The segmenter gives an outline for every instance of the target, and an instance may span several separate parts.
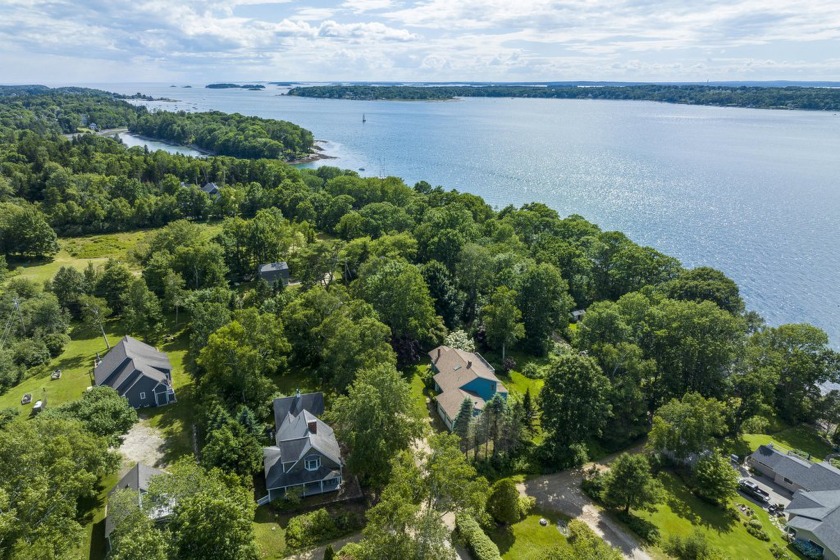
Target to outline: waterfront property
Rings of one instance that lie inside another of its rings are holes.
[[[269,502],[298,488],[303,497],[338,490],[342,483],[342,472],[343,464],[338,443],[332,429],[317,417],[324,412],[324,398],[321,392],[302,394],[298,391],[294,396],[275,399],[273,405],[276,430],[274,437],[276,445],[264,448],[264,470]]]
[[[786,510],[788,516],[787,529],[794,539],[794,545],[805,553],[821,554],[823,558],[830,560],[840,560],[840,470],[827,462],[814,463],[807,459],[788,453],[783,453],[771,445],[761,445],[748,459],[748,464],[754,469],[771,478],[779,485],[794,492],[793,497]]]
[[[137,507],[142,510],[144,496],[148,491],[152,477],[169,474],[164,471],[138,463],[119,481],[109,493],[109,499],[116,491],[127,489],[137,493]],[[171,504],[164,507],[150,508],[148,512],[149,518],[158,521],[165,521],[173,513]],[[105,535],[107,546],[111,548],[111,535],[117,525],[114,516],[108,513],[106,504]]]
[[[134,408],[165,405],[176,401],[171,375],[172,367],[167,355],[153,347],[127,335],[101,359],[97,358],[94,368],[95,385],[106,385],[111,387],[128,400]]]
[[[507,399],[508,391],[495,374],[494,369],[480,354],[440,345],[428,354],[431,359],[431,367],[435,373],[434,378],[435,390],[440,393],[436,396],[438,413],[443,421],[450,430],[464,400],[468,397],[473,403],[473,415],[479,415],[485,404],[497,394]]]

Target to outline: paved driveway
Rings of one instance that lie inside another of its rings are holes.
[[[558,512],[586,523],[591,528],[609,544],[621,550],[625,557],[635,560],[651,560],[650,556],[642,549],[638,540],[597,508],[590,498],[583,493],[580,487],[583,477],[583,469],[577,469],[534,478],[518,485],[520,494],[534,497],[539,508]]]

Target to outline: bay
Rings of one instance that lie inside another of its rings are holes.
[[[308,99],[281,95],[287,89],[268,85],[264,91],[210,90],[194,83],[192,89],[172,88],[165,84],[98,84],[93,87],[129,94],[137,92],[180,100],[176,103],[156,102],[147,105],[160,110],[216,110],[288,120],[312,130],[332,159],[315,162],[357,170],[362,175],[395,175],[412,184],[419,180],[480,195],[495,208],[541,201],[564,215],[578,213],[605,229],[622,230],[635,241],[679,258],[686,267],[706,265],[721,269],[738,283],[749,308],[759,312],[769,323],[810,322],[828,331],[835,348],[840,342],[840,119],[835,113],[685,106],[646,102],[473,98],[443,102],[387,102]]]

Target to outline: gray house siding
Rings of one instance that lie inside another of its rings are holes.
[[[152,406],[157,406],[155,399],[155,389],[159,384],[156,380],[141,376],[125,393],[124,395],[128,400],[131,405],[135,408],[140,408]]]

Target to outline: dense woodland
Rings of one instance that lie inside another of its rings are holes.
[[[840,399],[819,389],[824,382],[840,380],[840,359],[821,330],[806,324],[770,326],[743,305],[736,283],[712,268],[685,269],[677,260],[574,215],[565,218],[539,202],[495,211],[479,197],[422,183],[410,186],[398,178],[366,178],[332,167],[301,171],[276,159],[194,158],[125,147],[112,139],[86,135],[67,140],[56,132],[84,124],[61,119],[87,111],[97,96],[45,93],[0,100],[0,246],[5,259],[0,311],[6,325],[0,357],[0,394],[35,374],[64,350],[72,326],[104,333],[104,325],[118,323],[128,332],[153,344],[168,336],[185,336],[201,450],[201,469],[186,460],[154,495],[163,501],[177,498],[173,522],[163,528],[129,509],[115,535],[113,558],[255,558],[250,485],[262,466],[262,450],[278,379],[301,373],[329,396],[328,418],[345,448],[347,467],[373,496],[363,540],[342,553],[354,559],[449,557],[441,514],[456,512],[461,536],[481,550],[481,528],[518,519],[527,506],[511,499],[508,475],[555,471],[583,463],[594,447],[621,451],[645,437],[662,461],[675,461],[716,447],[724,437],[765,429],[770,423],[834,425],[840,415]],[[118,461],[105,442],[118,440],[136,419],[123,400],[104,389],[30,420],[16,417],[17,409],[0,410],[0,559],[71,557],[80,538],[82,508],[100,478],[116,470]],[[414,451],[413,442],[429,433],[427,423],[413,404],[404,376],[433,346],[443,343],[492,355],[502,375],[514,369],[545,381],[541,392],[494,399],[475,420],[468,409],[455,420],[455,433],[428,436],[430,452]],[[14,277],[17,264],[57,253],[59,236],[154,227],[125,263],[113,259],[82,270],[62,266],[46,284]],[[607,558],[616,553],[577,525],[569,549],[550,552],[548,558]],[[279,290],[252,279],[258,263],[286,260],[298,285]],[[642,502],[619,491],[626,478],[615,475],[594,491],[613,507],[628,510]],[[119,109],[143,122],[178,122],[183,116]],[[213,200],[197,187],[208,180],[221,185],[221,196]],[[637,473],[649,467],[630,462],[617,472]],[[570,326],[570,311],[587,309],[582,321]],[[219,114],[194,117],[215,123]]]
[[[459,97],[498,97],[576,99],[637,100],[696,105],[777,109],[798,109],[836,111],[840,108],[840,90],[833,88],[803,87],[792,86],[784,87],[673,85],[654,84],[642,85],[584,87],[575,85],[549,85],[543,87],[506,85],[444,86],[394,86],[348,85],[310,86],[292,88],[287,94],[306,97],[360,100],[444,100]]]

